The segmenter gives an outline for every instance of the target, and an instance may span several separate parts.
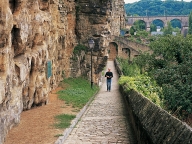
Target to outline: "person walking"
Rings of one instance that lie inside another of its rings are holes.
[[[105,76],[107,79],[107,91],[109,91],[110,93],[111,89],[111,80],[113,76],[113,74],[109,68],[108,69],[108,70],[105,75]]]

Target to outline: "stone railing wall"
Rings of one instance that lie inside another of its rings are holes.
[[[129,40],[128,39],[123,37],[119,37],[115,36],[115,41],[118,41],[130,47],[139,52],[140,51],[150,52],[150,49],[148,45],[142,44],[137,43]]]
[[[122,74],[123,75],[122,69],[121,68],[119,62],[115,59],[114,61],[117,72],[119,75],[120,78]]]
[[[129,85],[123,85],[125,86],[120,86],[120,90],[126,102],[127,106],[127,110],[130,116],[129,122],[130,121],[131,121],[135,134],[137,138],[137,144],[165,144],[163,143],[172,144],[191,144],[192,142],[192,128],[187,125],[171,115],[167,112],[156,105],[150,101],[150,100],[133,90],[128,91],[126,90],[128,86]],[[115,62],[115,66],[118,67],[118,64],[117,66]],[[119,69],[121,68],[116,68]],[[121,72],[120,75],[122,74]]]
[[[122,0],[105,1],[97,0],[39,0],[1,0],[0,5],[0,144],[5,141],[6,136],[9,130],[20,122],[20,116],[23,110],[29,110],[33,107],[45,105],[49,103],[49,99],[48,95],[51,90],[57,87],[60,82],[63,78],[83,76],[91,77],[90,60],[91,62],[91,51],[86,53],[82,51],[78,53],[77,57],[73,52],[76,45],[78,44],[82,44],[88,47],[87,39],[92,37],[95,42],[95,46],[93,50],[93,81],[94,83],[98,82],[102,71],[106,64],[107,60],[106,54],[108,45],[111,41],[111,35],[119,35],[120,29],[124,27],[124,1]]]
[[[119,56],[123,58],[129,58],[130,61],[132,61],[134,57],[138,56],[142,52],[152,53],[152,50],[150,50],[149,46],[144,44],[140,44],[129,40],[127,38],[123,37],[114,36],[113,39],[116,44],[117,42],[118,48],[118,56]]]
[[[59,83],[63,78],[63,73],[67,77],[71,77],[71,56],[73,52],[73,49],[77,42],[75,30],[76,23],[75,2],[74,0],[69,1],[65,0],[31,0],[9,0],[1,0],[0,5],[0,72],[0,143],[3,143],[9,130],[20,122],[20,115],[22,111],[31,109],[32,107],[44,105],[48,103],[48,95],[51,90],[57,87]]]

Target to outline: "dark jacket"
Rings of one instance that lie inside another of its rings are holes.
[[[111,79],[113,77],[113,73],[111,72],[106,72],[105,77],[107,77],[107,79]]]

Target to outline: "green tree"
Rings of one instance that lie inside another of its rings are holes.
[[[167,27],[164,27],[163,31],[164,33],[164,35],[172,35],[173,29],[170,22],[168,22],[167,25]]]
[[[130,34],[133,35],[134,35],[135,30],[133,26],[130,28]]]
[[[135,20],[133,27],[134,25],[134,28],[136,31],[145,30],[146,28],[145,22],[141,20],[137,20],[136,22]]]
[[[181,33],[181,30],[177,27],[175,28],[173,28],[173,32],[177,32],[175,33],[179,34]]]
[[[142,70],[144,70],[149,73],[150,76],[153,77],[162,88],[164,97],[165,104],[169,110],[173,112],[177,111],[177,117],[184,118],[192,114],[192,80],[191,82],[192,76],[192,35],[188,35],[185,39],[183,36],[179,35],[174,36],[172,35],[167,35],[165,36],[160,36],[154,41],[150,42],[150,47],[153,51],[153,55],[143,55],[136,57],[135,62],[138,63]]]
[[[156,16],[173,15],[189,15],[191,11],[192,7],[192,3],[191,2],[177,1],[165,1],[155,0],[151,1],[147,0],[144,0],[129,4],[125,4],[125,7],[126,13],[130,13],[131,15],[136,14],[138,14],[140,16]]]
[[[127,16],[131,16],[131,14],[129,13],[127,13]]]
[[[192,12],[190,12],[189,19],[189,23],[188,34],[192,34]]]
[[[150,32],[156,31],[157,30],[156,25],[152,24],[150,26]]]
[[[145,22],[140,20],[138,23],[138,27],[140,27],[137,29],[141,30],[145,30],[146,29],[146,25]]]
[[[144,38],[148,37],[149,34],[150,33],[144,30],[139,30],[141,31],[137,31],[137,34],[135,34],[142,38]]]

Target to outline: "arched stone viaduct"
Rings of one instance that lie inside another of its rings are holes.
[[[169,22],[176,19],[177,21],[178,19],[181,23],[181,33],[184,34],[187,32],[189,24],[189,17],[185,15],[180,15],[182,16],[143,16],[131,17],[127,17],[128,22],[126,23],[129,25],[133,25],[135,21],[140,20],[144,21],[146,25],[146,30],[149,31],[150,31],[150,26],[153,22],[155,20],[161,20],[164,24],[164,26],[167,26],[167,22]]]
[[[127,38],[115,36],[112,39],[114,40],[110,43],[113,44],[115,47],[116,45],[116,56],[118,56],[124,58],[129,58],[130,61],[132,61],[134,57],[138,56],[141,52],[145,52],[152,53],[152,52],[147,45],[142,44],[138,44],[127,39]],[[114,48],[109,45],[109,48],[108,48],[110,51]],[[110,56],[110,52],[109,54],[109,58],[113,57],[114,55],[113,53],[113,56]]]

